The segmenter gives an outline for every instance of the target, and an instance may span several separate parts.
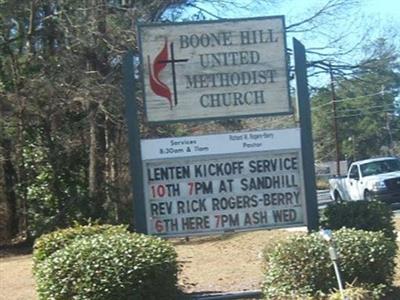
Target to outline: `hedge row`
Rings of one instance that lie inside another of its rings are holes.
[[[36,242],[34,254],[36,283],[39,299],[47,299],[68,300],[75,299],[84,300],[147,299],[151,300],[166,299],[175,299],[177,294],[177,274],[178,270],[175,250],[170,244],[160,239],[139,234],[126,232],[125,227],[117,226],[79,226],[74,228],[59,231],[43,236]]]
[[[34,272],[36,277],[39,299],[55,299],[60,300],[79,299],[98,300],[131,299],[168,300],[177,298],[177,256],[173,246],[158,238],[128,232],[126,226],[96,225],[94,226],[77,226],[44,235],[37,240],[34,246]],[[344,282],[351,287],[345,291],[350,297],[360,299],[379,299],[392,282],[395,265],[394,260],[397,248],[392,213],[384,203],[374,202],[347,202],[329,206],[324,212],[321,223],[325,227],[336,229],[333,238],[340,257],[339,264]],[[321,297],[325,299],[340,299],[341,295],[335,291],[337,282],[329,255],[328,245],[317,232],[309,235],[298,235],[265,250],[264,254],[266,269],[262,290],[266,299],[310,299]]]
[[[343,227],[352,228],[369,231],[381,231],[389,238],[395,241],[397,236],[394,225],[393,216],[393,212],[390,206],[380,201],[345,201],[347,202],[337,203],[329,205],[323,210],[320,223],[321,227],[336,230]]]
[[[337,281],[329,255],[327,242],[321,238],[319,232],[307,235],[296,236],[278,244],[274,248],[265,250],[264,255],[266,266],[265,278],[262,289],[266,299],[273,299],[281,297],[295,296],[308,297],[323,293],[330,293],[337,285]],[[370,232],[352,229],[342,229],[334,232],[333,236],[340,259],[339,265],[344,282],[373,291],[377,291],[390,286],[393,278],[395,265],[394,260],[396,253],[396,244],[381,232]]]
[[[64,248],[71,243],[77,239],[84,237],[90,237],[96,234],[103,234],[109,236],[116,234],[123,233],[128,233],[127,226],[121,225],[109,225],[88,225],[87,226],[77,225],[73,227],[55,231],[47,234],[42,235],[40,238],[36,239],[34,246],[34,264],[38,263],[42,261],[58,250]]]
[[[395,264],[395,257],[397,249],[395,228],[393,218],[393,213],[390,207],[384,203],[376,201],[369,202],[363,201],[338,203],[330,205],[322,212],[321,227],[334,230],[333,241],[339,255],[339,266],[344,283],[351,288],[345,291],[352,295],[352,299],[380,299],[382,295],[391,286],[394,274]],[[265,249],[264,254],[266,265],[265,279],[262,288],[265,299],[313,299],[317,298],[330,299],[341,299],[340,293],[334,291],[337,286],[337,280],[329,254],[329,244],[317,233],[296,236],[269,248]]]

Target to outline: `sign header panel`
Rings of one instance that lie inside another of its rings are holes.
[[[139,30],[142,59],[146,112],[148,120],[155,122],[227,117],[251,116],[290,113],[285,39],[284,18],[279,17],[188,23],[139,25]]]
[[[229,154],[279,150],[290,149],[300,149],[300,128],[290,128],[286,129],[281,129],[246,132],[240,132],[224,134],[218,134],[182,137],[153,139],[146,139],[141,141],[142,157],[143,160],[157,159],[178,158],[205,155]]]
[[[304,225],[306,219],[300,144],[299,129],[276,130],[179,138],[171,138],[142,141],[145,203],[148,233],[165,236],[182,236],[230,231],[285,227]],[[256,144],[258,147],[249,147],[244,144]],[[196,149],[205,149],[202,155]],[[177,151],[168,150],[168,145]],[[217,138],[220,143],[215,144]],[[205,143],[210,139],[210,144]]]

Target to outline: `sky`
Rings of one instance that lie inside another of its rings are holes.
[[[384,38],[389,42],[395,44],[400,52],[400,0],[344,0],[345,5],[349,5],[351,2],[358,1],[359,5],[346,7],[339,13],[333,13],[319,20],[314,29],[303,32],[286,32],[288,48],[292,48],[292,38],[294,37],[303,43],[308,52],[307,61],[321,60],[330,61],[335,64],[355,65],[369,56],[367,45],[371,45],[378,38]],[[220,3],[235,2],[237,7],[231,7],[221,8],[217,6],[210,5],[210,0],[198,0],[197,5],[203,8],[207,19],[226,18],[239,18],[284,15],[286,26],[296,23],[312,15],[329,1],[342,1],[340,0],[217,0],[213,1]],[[310,85],[315,87],[327,84],[330,78],[327,74],[311,78]],[[326,56],[317,56],[310,53],[312,51],[317,51],[328,55]],[[181,17],[186,18],[193,15],[193,8]],[[351,53],[341,56],[336,54],[340,52],[346,52],[351,49]],[[337,41],[337,37],[343,37]],[[262,4],[253,5],[258,2]]]
[[[360,6],[346,9],[337,15],[331,15],[330,19],[319,23],[317,28],[305,34],[299,33],[288,33],[288,38],[295,37],[301,41],[307,48],[311,48],[323,46],[329,42],[321,36],[330,36],[339,35],[346,36],[342,43],[337,44],[338,47],[345,47],[358,41],[368,42],[372,41],[378,37],[385,37],[389,40],[396,41],[400,49],[400,0],[359,0]],[[212,13],[223,18],[236,18],[277,15],[284,15],[286,20],[286,25],[290,25],[303,19],[322,7],[329,0],[259,0],[260,5],[254,5],[258,0],[230,0],[245,8],[241,9],[237,7],[233,9],[220,9],[208,4],[206,0],[202,0],[207,4],[200,5],[211,13],[210,15],[205,14],[207,18],[212,18]],[[345,3],[353,2],[350,0]]]
[[[385,18],[397,18],[396,22],[400,21],[400,0],[360,0],[361,5],[360,9],[364,12],[369,14],[373,14],[380,17]],[[271,5],[265,8],[271,13],[292,11],[293,9],[297,9],[302,11],[308,8],[321,3],[325,3],[327,0],[271,0]],[[246,5],[254,1],[252,0],[236,0],[237,3]],[[264,14],[267,12],[263,9],[259,9],[259,14]],[[228,13],[234,17],[236,13],[232,12],[225,11],[224,13]],[[257,14],[257,12],[247,12],[252,15]],[[244,11],[239,12],[244,14]]]
[[[312,31],[308,30],[304,33],[298,32],[287,32],[288,47],[291,48],[291,41],[293,36],[303,43],[307,50],[322,48],[314,51],[322,52],[330,55],[328,59],[341,64],[355,64],[369,55],[365,45],[369,45],[379,37],[383,37],[392,42],[400,49],[400,0],[358,0],[361,5],[354,7],[348,6],[339,13],[329,15],[319,21]],[[258,0],[231,0],[246,8],[220,9],[208,4],[203,5],[210,14],[206,17],[211,18],[212,13],[223,18],[237,18],[280,15],[284,15],[286,26],[297,22],[312,15],[330,0],[263,0],[259,0],[260,5],[252,5]],[[339,57],[336,53],[345,52],[357,44],[357,48],[349,54]],[[322,59],[308,54],[307,59],[312,60]],[[346,0],[346,5],[354,1]],[[344,37],[336,42],[338,36]]]
[[[364,10],[367,12],[381,16],[383,18],[392,17],[397,18],[397,21],[400,21],[400,1],[396,0],[365,0],[366,4],[365,3]]]
[[[360,11],[372,16],[382,18],[380,19],[385,20],[391,19],[392,22],[399,24],[400,20],[400,0],[360,0]],[[271,13],[282,13],[289,12],[293,13],[294,10],[304,11],[313,6],[317,6],[322,3],[326,3],[326,0],[273,0],[270,2],[274,2],[271,6],[267,8]],[[239,0],[236,2],[240,3],[253,2],[250,0]],[[264,14],[267,12],[259,9],[259,14]],[[254,12],[249,12],[250,14],[254,14]],[[236,13],[232,13],[233,16]]]

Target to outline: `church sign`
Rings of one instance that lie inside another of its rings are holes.
[[[182,236],[264,228],[275,228],[305,225],[306,220],[304,186],[302,167],[300,132],[298,128],[183,137],[141,140],[143,164],[143,176],[147,226],[148,233],[163,236]]]
[[[288,65],[286,55],[285,28],[283,16],[273,17],[207,22],[163,24],[139,24],[139,35],[146,114],[148,121],[155,122],[234,117],[256,116],[291,113],[288,83]]]

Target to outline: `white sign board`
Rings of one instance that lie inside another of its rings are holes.
[[[139,26],[139,36],[142,59],[145,105],[148,121],[170,121],[225,117],[254,116],[274,114],[283,114],[291,112],[288,87],[288,75],[286,55],[284,17],[275,17],[207,22],[164,24],[144,24]]]
[[[285,227],[304,225],[306,219],[300,144],[300,129],[288,129],[177,138],[169,138],[150,140],[143,140],[141,145],[143,158],[146,217],[148,233],[166,236],[183,236],[216,232]]]

